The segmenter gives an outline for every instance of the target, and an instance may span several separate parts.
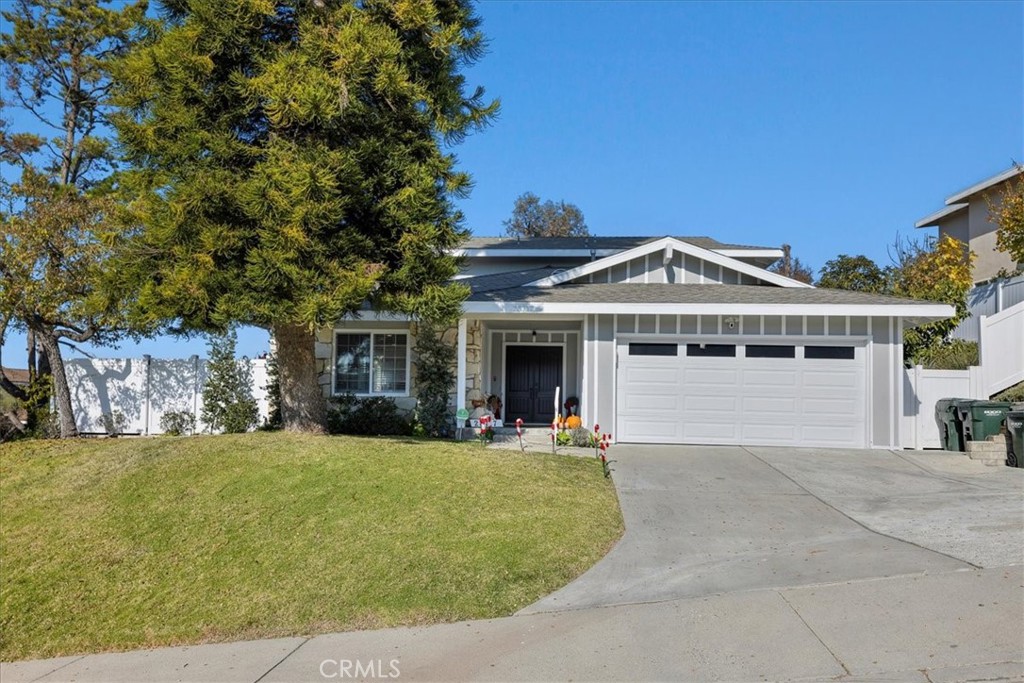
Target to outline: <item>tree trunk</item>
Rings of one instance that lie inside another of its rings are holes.
[[[273,328],[280,385],[280,406],[283,428],[288,431],[314,433],[324,433],[326,429],[326,404],[319,385],[315,352],[315,336],[307,327],[293,325],[278,325]]]
[[[61,438],[73,438],[79,436],[71,401],[70,390],[61,353],[59,347],[58,339],[47,330],[36,330],[37,340],[45,354],[50,367],[52,380],[53,394],[59,421]]]

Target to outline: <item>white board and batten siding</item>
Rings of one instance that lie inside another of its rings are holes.
[[[602,423],[602,431],[614,431],[615,440],[624,443],[765,444],[863,448],[900,448],[904,398],[902,345],[898,319],[885,317],[743,316],[739,318],[713,315],[621,315],[590,314],[584,324],[583,418],[587,424]],[[627,355],[629,342],[678,343],[677,356],[640,358]],[[735,345],[734,357],[687,356],[686,343]],[[795,347],[793,358],[747,358],[747,345],[779,345]],[[840,346],[853,349],[851,358],[806,358],[806,346]]]

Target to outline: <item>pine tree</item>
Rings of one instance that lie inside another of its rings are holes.
[[[485,42],[468,0],[343,1],[303,0],[165,0],[164,25],[120,65],[118,99],[126,111],[116,121],[120,140],[137,169],[122,181],[139,197],[135,209],[146,231],[124,272],[140,285],[140,311],[151,319],[174,320],[184,328],[204,330],[239,323],[267,327],[276,339],[284,427],[290,430],[323,431],[326,412],[316,374],[314,329],[357,314],[367,300],[378,310],[406,313],[439,321],[457,317],[467,288],[450,282],[459,266],[451,251],[466,235],[452,200],[468,192],[469,175],[458,171],[448,146],[487,124],[497,110],[497,102],[485,102],[482,88],[467,94],[461,70],[481,56]]]
[[[243,433],[257,424],[258,409],[252,393],[253,378],[251,365],[247,359],[236,359],[237,336],[233,329],[225,333],[211,336],[209,344],[209,360],[207,364],[207,376],[203,391],[202,419],[211,431],[223,431],[229,433]]]
[[[0,237],[0,342],[9,326],[26,330],[32,342],[29,361],[32,372],[50,372],[62,438],[78,435],[60,345],[69,341],[98,343],[115,336],[124,323],[122,307],[106,285],[109,262],[121,231],[113,217],[117,207],[108,183],[113,160],[109,142],[102,136],[109,112],[110,62],[130,46],[136,29],[144,19],[145,2],[106,9],[100,0],[18,0],[4,4],[2,15],[10,30],[0,35],[0,65],[5,85],[2,105],[22,108],[35,128],[12,131],[6,121],[0,121],[0,161],[15,172],[0,178],[2,233]],[[40,349],[39,364],[31,356]],[[0,375],[0,386],[10,384]]]

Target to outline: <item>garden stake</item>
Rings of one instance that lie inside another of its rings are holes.
[[[553,421],[551,427],[551,434],[550,434],[552,449],[552,453],[555,454],[556,452],[556,444],[557,422]]]
[[[520,445],[521,451],[525,452],[525,446],[522,438],[523,432],[522,430],[523,426],[523,422],[522,418],[516,418],[516,430]]]
[[[594,442],[595,454],[595,458],[599,457],[599,447],[601,442],[601,438],[599,424],[595,423],[594,428],[594,435],[595,437]]]

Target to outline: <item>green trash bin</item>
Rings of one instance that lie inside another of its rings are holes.
[[[942,449],[949,451],[960,452],[964,450],[962,425],[959,425],[958,412],[956,408],[956,402],[962,399],[950,398],[945,398],[937,401],[935,408],[935,417],[938,427]]]
[[[1003,424],[1011,406],[1010,402],[1003,402],[979,400],[961,400],[956,404],[960,419],[963,424],[964,441],[982,441],[991,436],[1000,434]]]
[[[1007,414],[1005,423],[1011,438],[1012,449],[1012,453],[1007,462],[1008,466],[1014,466],[1020,468],[1024,468],[1024,410],[1011,410]]]

